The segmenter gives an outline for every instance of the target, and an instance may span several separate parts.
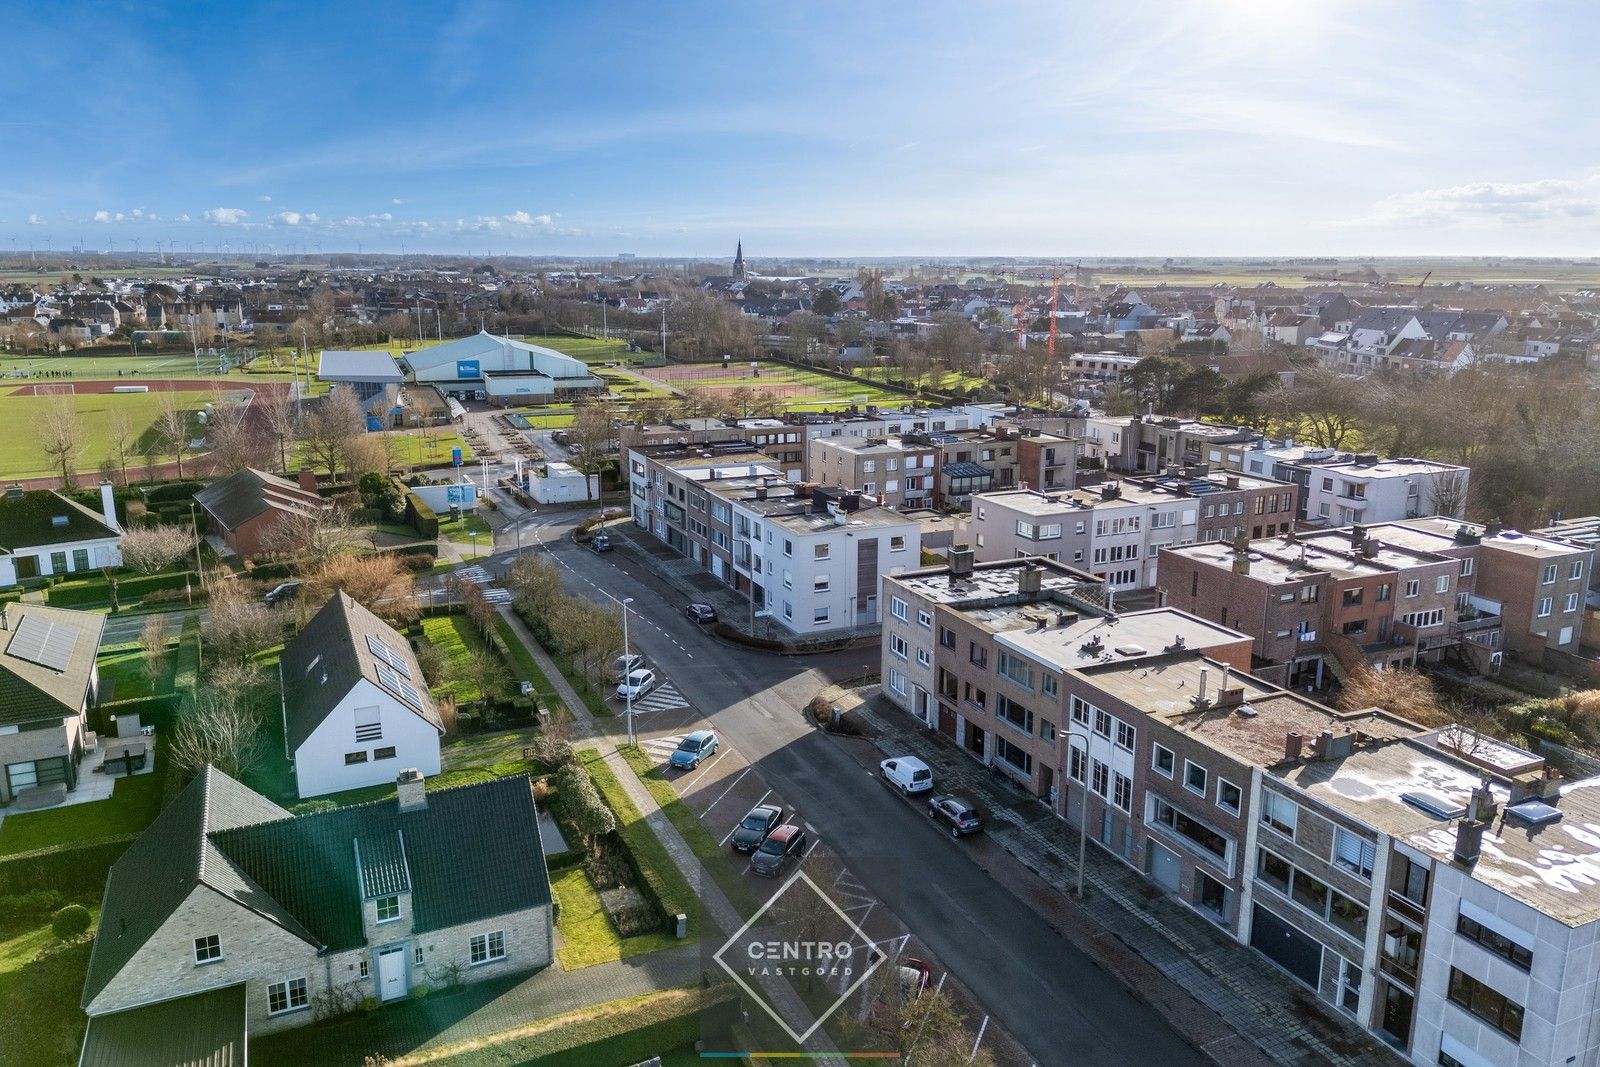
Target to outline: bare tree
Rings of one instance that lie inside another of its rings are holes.
[[[353,526],[348,512],[343,508],[329,507],[318,511],[290,512],[282,514],[261,539],[262,550],[267,554],[297,560],[307,569],[318,568],[334,558],[354,551],[360,543],[359,535]]]
[[[237,676],[222,677],[214,670],[194,697],[194,706],[173,731],[169,743],[169,754],[176,765],[192,775],[209,764],[234,778],[241,778],[258,763],[266,749],[260,732],[261,720],[252,682],[236,685],[229,679]]]
[[[615,410],[610,404],[598,402],[575,405],[573,426],[568,430],[568,439],[575,453],[573,465],[586,476],[586,499],[594,499],[589,477],[596,476],[609,464],[614,435]]]
[[[582,673],[592,684],[598,684],[607,665],[622,652],[623,636],[620,620],[617,614],[592,602],[575,597],[566,597],[558,615],[557,636],[560,649],[571,657]]]
[[[278,469],[285,472],[289,469],[288,456],[299,437],[299,402],[295,399],[294,390],[288,386],[263,388],[258,394],[255,402],[261,414],[267,433],[276,440],[279,459]]]
[[[1468,474],[1464,471],[1442,471],[1436,474],[1429,488],[1429,504],[1434,515],[1458,518],[1463,516],[1467,501],[1468,487]]]
[[[477,691],[481,701],[489,702],[503,693],[510,677],[501,658],[493,650],[481,645],[469,649],[465,655],[452,662],[446,673],[448,679],[464,683]]]
[[[393,553],[377,555],[338,555],[328,559],[309,576],[308,603],[320,605],[335,592],[342,591],[388,621],[398,623],[414,620],[419,612],[412,575]]]
[[[194,548],[195,540],[193,532],[187,527],[169,524],[127,528],[121,540],[123,564],[142,574],[154,574],[184,558]]]
[[[164,613],[156,613],[147,617],[140,634],[139,643],[143,658],[143,670],[147,678],[154,684],[164,676],[168,659],[171,636],[171,627]]]
[[[240,581],[221,581],[213,583],[210,607],[202,639],[223,661],[241,661],[281,640],[283,626],[280,616],[254,596]]]
[[[111,458],[115,463],[121,477],[121,482],[125,487],[128,483],[127,470],[129,453],[136,436],[131,420],[125,408],[115,405],[108,416],[107,431],[111,449]]]
[[[349,448],[365,431],[365,417],[359,402],[350,390],[337,390],[320,400],[305,418],[302,425],[302,438],[309,454],[333,476],[345,459]]]
[[[262,442],[252,433],[247,417],[247,405],[220,392],[213,395],[207,422],[207,441],[216,470],[229,473],[260,464],[263,455]]]
[[[72,488],[75,484],[76,468],[81,450],[82,426],[71,396],[57,396],[52,399],[43,417],[37,427],[38,443],[41,452],[50,459],[53,467],[60,472],[64,488]]]
[[[168,454],[175,458],[179,478],[183,478],[183,460],[192,450],[192,437],[189,422],[189,413],[179,407],[175,392],[164,390],[158,393],[157,415],[154,426],[158,438]]]

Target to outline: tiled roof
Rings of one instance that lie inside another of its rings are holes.
[[[90,679],[94,670],[105,619],[101,614],[16,602],[0,607],[4,628],[0,630],[0,726],[78,713],[83,706]],[[64,670],[55,670],[16,655],[17,630],[25,618],[43,619],[58,627],[70,627],[77,633]]]
[[[13,551],[22,548],[118,537],[118,532],[107,525],[103,516],[52,490],[17,491],[13,489],[0,496],[0,551]]]
[[[233,530],[269,509],[303,512],[316,511],[326,506],[320,497],[283,478],[251,468],[244,468],[210,484],[195,494],[195,500],[211,517],[226,529]]]
[[[411,891],[402,837],[399,831],[386,832],[357,838],[355,842],[355,851],[359,859],[361,885],[365,899],[392,895]]]
[[[413,710],[442,733],[443,725],[408,640],[343,591],[337,592],[285,646],[280,658],[288,750],[294,753],[363,677],[409,706],[409,701],[379,677],[378,662],[367,639],[374,638],[392,651],[404,665],[422,708]]]
[[[239,984],[90,1019],[78,1067],[243,1067],[246,1063],[246,985]]]

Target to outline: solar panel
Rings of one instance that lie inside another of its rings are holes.
[[[409,679],[411,675],[408,665],[391,649],[384,642],[372,635],[367,635],[366,640],[370,651],[380,662],[386,664],[403,677]]]
[[[7,654],[55,671],[64,671],[68,666],[79,635],[78,628],[68,623],[46,619],[37,615],[26,615],[19,623],[7,650]]]
[[[422,708],[420,694],[416,688],[400,678],[396,672],[385,663],[381,662],[375,668],[380,683],[401,700],[420,712]]]

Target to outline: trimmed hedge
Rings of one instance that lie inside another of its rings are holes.
[[[128,834],[87,843],[69,843],[4,857],[0,862],[0,894],[19,894],[37,890],[54,890],[69,898],[87,894],[97,897],[103,892],[108,871],[138,835]]]
[[[147,501],[152,504],[158,504],[176,502],[186,502],[192,499],[197,492],[205,486],[199,481],[186,481],[166,482],[149,489],[145,496]]]
[[[673,861],[670,854],[628,796],[614,773],[595,749],[584,749],[575,754],[618,820],[615,833],[639,877],[639,889],[659,910],[670,926],[678,913],[688,915],[693,925],[697,913],[695,892]]]
[[[435,511],[413,492],[406,492],[405,497],[405,508],[404,521],[414,527],[421,538],[436,539],[439,534],[439,520]]]
[[[290,564],[282,562],[258,564],[249,569],[249,577],[258,581],[283,581],[295,577],[294,569]]]
[[[181,703],[181,697],[175,693],[111,701],[98,705],[92,712],[109,733],[109,724],[112,717],[126,715],[139,715],[142,724],[154,724],[163,732],[171,728]]]
[[[152,592],[184,589],[186,585],[199,586],[199,578],[194,572],[186,570],[153,575],[122,578],[116,581],[118,603],[132,603]],[[47,598],[51,605],[65,607],[107,603],[112,600],[110,583],[104,577],[59,583],[49,588]]]

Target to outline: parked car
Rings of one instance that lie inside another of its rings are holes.
[[[900,789],[906,795],[925,792],[933,788],[932,770],[920,759],[910,756],[903,756],[885,760],[880,763],[880,770],[884,780]]]
[[[590,545],[593,552],[600,553],[608,552],[612,550],[612,544],[609,535],[603,533],[594,535],[591,540]]]
[[[685,614],[692,621],[698,623],[713,623],[718,621],[717,613],[709,604],[701,603],[690,603],[685,608]]]
[[[757,848],[778,825],[782,816],[781,808],[769,805],[758,805],[750,810],[733,833],[731,840],[733,848],[738,852],[747,853]]]
[[[613,682],[620,683],[632,672],[645,666],[645,661],[643,655],[633,654],[619,656],[614,660],[611,668],[610,677]]]
[[[770,833],[752,855],[751,868],[755,873],[768,877],[776,877],[792,857],[797,861],[805,852],[807,844],[806,833],[798,826],[792,823],[779,826]]]
[[[931,966],[925,961],[916,957],[905,957],[899,965],[900,990],[901,1002],[905,1003],[918,998],[926,991],[931,979]]]
[[[264,604],[272,606],[284,601],[292,600],[298,597],[303,583],[295,579],[280,584],[268,592],[264,598]]]
[[[713,731],[707,730],[697,730],[685,736],[668,760],[673,769],[694,770],[701,761],[710,757],[717,751],[719,742]]]
[[[931,798],[928,807],[929,818],[949,823],[951,835],[957,838],[982,831],[984,824],[983,818],[974,804],[965,798],[952,794],[941,794]]]
[[[658,680],[654,671],[646,668],[638,668],[631,671],[617,687],[616,694],[620,700],[636,700],[655,687]]]

